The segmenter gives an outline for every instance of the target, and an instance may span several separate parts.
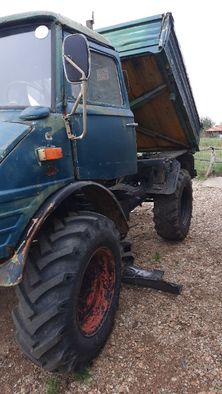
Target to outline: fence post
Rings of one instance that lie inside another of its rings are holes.
[[[210,161],[208,168],[205,175],[207,177],[212,173],[214,162],[215,164],[216,158],[216,153],[215,148],[211,146],[212,147],[207,148],[211,150],[211,154]]]

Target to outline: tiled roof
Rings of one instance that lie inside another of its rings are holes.
[[[208,132],[221,132],[222,134],[222,124],[218,125],[217,125],[206,130]]]

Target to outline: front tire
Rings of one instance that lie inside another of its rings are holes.
[[[190,225],[192,214],[192,183],[191,178],[187,170],[181,169],[179,175],[177,185],[175,193],[168,195],[159,195],[155,196],[154,201],[154,218],[155,228],[158,235],[165,239],[169,240],[180,241],[184,239],[188,233]]]
[[[105,343],[112,329],[116,310],[118,305],[121,279],[121,263],[119,235],[113,222],[109,219],[99,214],[90,212],[82,212],[78,214],[71,214],[62,220],[54,219],[41,231],[38,243],[32,246],[22,282],[17,289],[19,303],[12,314],[16,326],[17,340],[22,350],[32,361],[46,370],[56,372],[69,372],[83,367],[97,355]]]

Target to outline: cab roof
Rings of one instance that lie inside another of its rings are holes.
[[[26,22],[42,22],[45,20],[54,22],[59,24],[72,30],[74,30],[87,36],[88,38],[98,42],[109,47],[113,47],[106,38],[98,33],[90,29],[85,26],[70,19],[59,14],[53,12],[43,11],[32,12],[22,13],[5,16],[0,18],[0,28],[3,26],[7,26],[14,25]]]

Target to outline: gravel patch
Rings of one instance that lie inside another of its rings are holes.
[[[191,229],[187,238],[181,243],[166,242],[157,236],[152,220],[152,204],[144,204],[132,213],[130,235],[137,264],[147,268],[156,268],[165,270],[165,279],[184,285],[182,294],[177,296],[154,290],[123,285],[119,308],[114,329],[105,347],[100,355],[94,362],[83,381],[77,381],[75,376],[57,376],[58,390],[54,393],[75,394],[81,393],[96,394],[144,393],[173,394],[199,394],[222,393],[222,332],[221,328],[222,312],[221,297],[222,291],[221,256],[222,234],[222,194],[219,189],[205,187],[202,183],[194,182],[194,209]],[[10,313],[15,303],[14,291],[10,289],[0,289],[1,304],[0,369],[0,385],[2,394],[22,394],[47,393],[47,386],[52,376],[31,364],[20,352],[15,342],[13,325],[11,321]]]
[[[203,185],[204,186],[211,187],[216,188],[214,187],[222,189],[222,177],[212,177],[207,179],[203,182],[202,186]]]

